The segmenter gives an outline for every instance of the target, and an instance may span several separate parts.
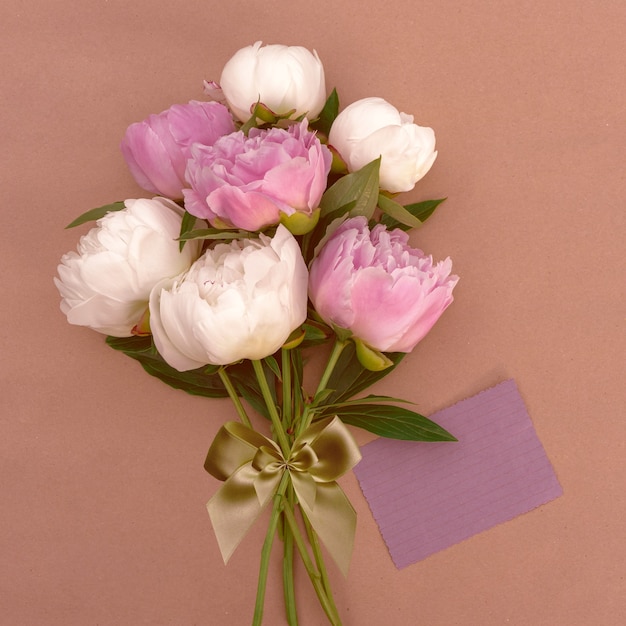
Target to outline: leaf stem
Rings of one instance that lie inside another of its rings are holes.
[[[252,429],[252,426],[244,407],[225,368],[226,367],[219,367],[218,373],[223,384],[227,391],[229,396],[232,401],[243,424]]]

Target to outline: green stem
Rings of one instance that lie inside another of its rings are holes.
[[[284,545],[283,568],[283,583],[285,604],[287,620],[290,626],[297,626],[298,622],[297,616],[295,595],[293,562],[294,552],[294,538],[290,526],[285,523],[284,530]],[[290,481],[286,494],[287,502],[286,506],[292,510],[295,504],[295,496],[293,486]]]
[[[327,616],[332,626],[341,626],[341,621],[334,603],[330,600],[324,587],[320,573],[316,571],[305,545],[304,540],[300,532],[293,512],[289,506],[283,508],[283,514],[293,534],[294,540],[298,549],[306,570],[312,583],[321,605]]]
[[[291,356],[289,350],[281,349],[282,367],[282,373],[283,379],[282,383],[283,401],[283,425],[286,430],[291,429],[293,420],[292,409],[292,389],[291,366]]]
[[[324,371],[321,378],[316,391],[316,394],[325,389],[331,375],[343,350],[347,344],[347,342],[337,339],[330,355]]]
[[[228,394],[236,409],[243,424],[252,429],[252,426],[244,407],[235,389],[233,384],[224,367],[220,367],[218,371],[221,380],[228,393]]]
[[[322,391],[325,389],[328,382],[343,350],[347,344],[347,342],[337,339],[335,343],[319,382],[314,398]],[[307,404],[303,412],[298,429],[297,435],[299,435],[305,431],[309,426],[314,416],[314,412],[309,410],[311,405]]]
[[[294,579],[294,544],[293,535],[290,528],[282,515],[284,548],[283,559],[283,581],[284,597],[287,621],[290,626],[297,626],[298,622],[296,606]],[[291,351],[283,348],[281,352],[282,390],[282,424],[285,431],[289,432],[293,425],[294,417],[292,399],[292,386]],[[293,509],[295,502],[295,494],[291,480],[286,493],[287,506]],[[289,442],[294,441],[289,435]]]
[[[337,610],[334,604],[330,583],[317,534],[312,527],[304,511],[302,514],[309,542],[311,546],[318,570],[320,574],[323,587],[326,591],[329,600],[333,605],[336,612]]]
[[[278,523],[284,504],[284,495],[290,481],[288,472],[284,472],[277,490],[275,494],[271,516],[261,554],[260,569],[257,589],[257,593],[253,621],[253,626],[261,626],[262,622],[265,596],[269,564],[272,546]]]
[[[267,408],[271,419],[274,430],[285,459],[289,459],[290,449],[290,445],[284,430],[266,378],[261,360],[251,360],[252,364]]]

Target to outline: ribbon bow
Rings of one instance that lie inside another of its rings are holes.
[[[228,422],[220,428],[208,452],[204,467],[212,475],[225,483],[209,501],[207,507],[224,561],[227,561],[268,502],[276,492],[284,472],[288,472],[301,507],[315,530],[344,574],[347,574],[352,551],[356,522],[356,513],[336,480],[361,460],[360,450],[348,430],[338,417],[316,421],[295,440],[287,459],[275,442],[259,433],[237,422]]]

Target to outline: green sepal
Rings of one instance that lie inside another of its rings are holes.
[[[273,111],[266,105],[258,101],[251,113],[251,117],[239,128],[247,136],[251,128],[259,128],[277,125],[280,120],[289,120],[295,113],[297,109],[292,109],[286,113],[280,114]],[[297,121],[303,119],[305,116],[300,116]]]
[[[392,366],[393,362],[384,353],[369,346],[361,340],[357,338],[353,338],[356,349],[356,356],[363,367],[368,370],[378,372],[386,369]]]
[[[404,205],[403,209],[415,218],[422,224],[432,215],[438,206],[446,200],[446,198],[428,200],[412,204]],[[388,212],[380,205],[385,214],[382,215],[380,222],[385,225],[388,229],[399,228],[403,230],[408,230],[413,227],[406,224]]]
[[[292,350],[300,346],[305,339],[306,335],[306,330],[302,326],[295,329],[289,336],[283,345],[281,349],[288,350]]]
[[[255,106],[252,116],[260,119],[263,123],[270,124],[275,124],[281,116],[278,115],[274,112],[266,105],[260,102],[258,102]],[[289,112],[291,114],[295,113],[295,109]]]
[[[125,205],[123,201],[119,201],[89,210],[81,215],[65,227],[65,229],[70,229],[90,221],[94,221],[100,219],[110,212],[114,212],[119,211],[125,208]]]
[[[338,340],[342,342],[345,342],[352,338],[352,331],[332,324],[332,328],[336,335]]]
[[[332,157],[330,172],[330,176],[344,176],[348,174],[348,170],[347,165],[339,153],[332,145],[327,145],[331,153]]]
[[[280,214],[280,221],[294,236],[303,235],[313,230],[318,225],[320,214],[320,208],[315,208],[310,215],[306,213],[297,211],[288,216],[282,212]]]
[[[395,439],[430,442],[451,441],[458,441],[453,435],[431,420],[420,414],[402,407],[373,404],[362,404],[353,406],[345,406],[333,411],[344,423],[359,427],[383,437]]]

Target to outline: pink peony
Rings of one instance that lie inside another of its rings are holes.
[[[196,142],[206,145],[211,145],[221,136],[235,131],[235,124],[229,111],[225,106],[216,102],[204,102],[192,101],[187,104],[175,105],[159,114],[150,115],[147,119],[129,126],[121,144],[122,153],[134,178],[141,187],[151,192],[175,199],[182,199],[182,189],[187,186],[184,178],[186,163],[189,158],[191,145]]]
[[[400,229],[389,231],[382,225],[376,225],[370,233],[365,217],[355,217],[345,221],[334,231],[312,263],[310,270],[309,293],[315,309],[326,322],[351,331],[353,335],[372,347],[383,352],[410,352],[428,332],[453,300],[452,291],[459,277],[450,275],[452,264],[449,258],[434,265],[431,257],[408,245],[408,234]]]
[[[273,128],[267,130],[251,129],[248,137],[239,132],[223,137],[210,147],[196,145],[192,146],[192,157],[187,166],[186,176],[191,189],[184,189],[185,207],[189,213],[209,221],[216,227],[233,227],[254,231],[279,222],[282,215],[290,216],[297,212],[310,216],[318,206],[326,185],[332,158],[330,152],[307,127],[308,121],[304,121],[287,129]]]

